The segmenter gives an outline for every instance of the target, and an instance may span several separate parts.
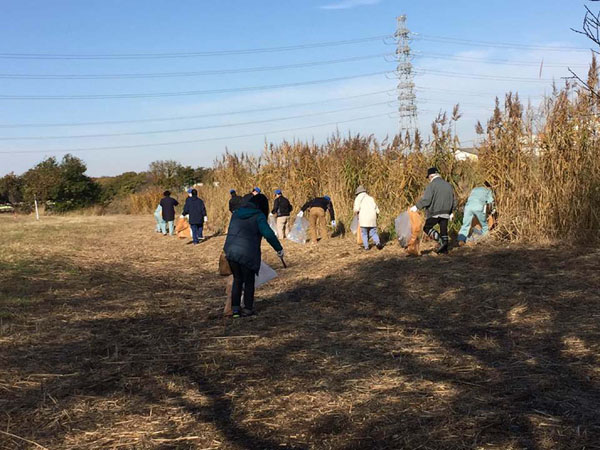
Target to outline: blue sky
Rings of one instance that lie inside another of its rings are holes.
[[[474,125],[478,118],[485,122],[495,96],[515,89],[535,104],[551,87],[551,81],[568,75],[567,64],[583,73],[590,57],[588,41],[569,30],[580,26],[586,1],[530,0],[429,2],[380,0],[193,1],[144,1],[16,0],[3,2],[0,23],[0,175],[13,171],[20,174],[47,156],[62,156],[67,149],[86,161],[90,175],[113,175],[128,170],[144,170],[152,160],[173,158],[185,164],[209,166],[224,150],[260,153],[265,141],[279,142],[283,139],[324,139],[335,130],[374,134],[380,138],[396,133],[399,119],[393,117],[395,80],[385,75],[360,76],[394,70],[396,64],[384,55],[394,53],[393,43],[375,39],[344,45],[313,47],[293,50],[193,56],[189,53],[271,48],[357,39],[393,34],[398,14],[408,14],[408,27],[417,34],[413,43],[420,127],[426,136],[436,112],[461,102],[464,117],[456,128],[466,146],[475,138]],[[195,73],[205,71],[230,71],[220,74],[149,78],[75,79],[25,79],[21,76]],[[166,54],[185,53],[187,57],[119,59],[47,59],[48,55],[81,55]],[[82,99],[42,99],[38,97],[165,93],[193,93],[161,97]],[[171,119],[145,122],[80,125],[86,122],[132,121],[149,119]],[[528,47],[488,46],[481,42],[517,43]],[[248,72],[241,69],[301,65],[297,67]],[[296,83],[287,88],[238,89]],[[52,127],[13,127],[12,125],[66,124]],[[314,84],[308,82],[334,78],[339,80]],[[448,37],[462,39],[461,43],[449,42]],[[216,90],[230,91],[218,93],[198,93]],[[540,80],[540,63],[545,63]]]

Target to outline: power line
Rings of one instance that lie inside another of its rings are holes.
[[[73,60],[106,59],[159,59],[205,57],[277,52],[292,51],[305,49],[326,47],[348,45],[386,39],[392,37],[389,35],[379,35],[367,37],[347,40],[329,41],[274,47],[241,49],[235,50],[221,50],[196,52],[154,53],[109,54],[63,54],[41,53],[0,53],[0,59],[60,59]]]
[[[329,126],[387,116],[390,117],[390,112],[385,113],[360,117],[357,118],[318,124],[316,125],[276,130],[267,132],[243,134],[243,135],[199,139],[180,141],[166,142],[150,144],[141,144],[122,146],[88,147],[80,148],[45,150],[0,151],[0,154],[17,154],[40,153],[70,153],[107,150],[120,150],[164,146],[188,144],[250,137],[286,132],[317,128],[325,126]]]
[[[461,61],[468,62],[478,62],[488,64],[495,64],[513,66],[540,67],[541,62],[535,62],[520,60],[513,60],[490,58],[482,58],[461,56],[439,53],[417,52],[413,55],[418,58],[433,59],[440,59]],[[571,64],[567,63],[563,63],[543,62],[543,67],[556,68],[576,67],[583,68],[589,67],[589,64],[583,64],[575,63]]]
[[[390,90],[384,90],[365,93],[352,96],[336,97],[329,98],[317,101],[291,104],[278,106],[232,111],[220,113],[215,113],[181,116],[177,116],[154,118],[126,120],[104,121],[76,122],[66,123],[32,123],[10,124],[0,124],[0,129],[15,128],[37,128],[60,127],[76,127],[81,126],[106,125],[144,123],[170,121],[194,119],[200,118],[215,117],[269,111],[328,103],[337,101],[354,99],[393,92],[395,89]]]
[[[50,80],[57,80],[120,79],[166,78],[191,77],[226,74],[234,74],[258,72],[291,69],[336,64],[373,59],[381,57],[390,56],[389,52],[330,60],[299,63],[283,65],[251,67],[235,69],[219,69],[202,71],[184,72],[148,73],[131,73],[109,74],[44,74],[0,73],[0,79]]]
[[[139,98],[173,97],[178,96],[192,96],[223,93],[256,91],[301,86],[320,84],[345,80],[369,77],[389,73],[388,71],[381,71],[364,74],[300,82],[277,84],[236,88],[229,88],[198,91],[170,92],[148,93],[105,94],[77,95],[59,95],[55,96],[45,95],[36,96],[32,95],[0,95],[0,100],[71,100],[94,99],[116,99]]]
[[[548,83],[555,80],[549,79],[532,78],[520,77],[502,76],[482,74],[468,74],[457,72],[447,71],[428,69],[420,69],[417,74],[421,75],[426,74],[449,76],[460,78],[475,79],[487,80],[510,81],[526,82],[541,83]]]
[[[548,46],[517,43],[483,41],[451,37],[416,33],[414,39],[417,39],[427,41],[448,43],[470,45],[477,46],[501,48],[525,49],[534,50],[561,51],[574,51],[581,52],[583,51],[590,52],[591,48],[564,46]]]
[[[113,137],[131,136],[157,134],[194,131],[250,125],[282,121],[329,114],[354,110],[390,104],[390,101],[381,102],[338,109],[320,112],[314,112],[284,117],[268,119],[207,126],[179,128],[175,129],[153,130],[133,132],[112,133],[98,134],[70,135],[38,136],[0,137],[0,141],[29,140],[44,140],[67,139]]]

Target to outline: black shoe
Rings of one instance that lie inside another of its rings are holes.
[[[241,314],[239,310],[234,310],[232,314],[232,317],[235,318],[240,318],[241,316]]]
[[[252,309],[243,308],[241,312],[242,317],[247,317],[251,316],[256,315],[255,311]]]
[[[443,254],[448,253],[448,237],[446,236],[444,236],[441,241],[440,244],[440,248],[439,248],[435,251],[438,255],[442,255]]]
[[[384,245],[380,243],[381,244],[377,244],[377,246],[376,246],[378,250],[382,250],[384,247]]]

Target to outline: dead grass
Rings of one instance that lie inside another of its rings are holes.
[[[327,449],[458,448],[513,449],[600,448],[600,415],[599,250],[567,248],[483,245],[453,250],[448,257],[408,258],[398,246],[392,244],[380,252],[360,253],[350,239],[337,238],[314,247],[285,244],[290,268],[282,270],[273,251],[265,247],[263,256],[281,275],[258,292],[258,317],[233,321],[221,318],[225,283],[215,272],[224,237],[214,237],[196,248],[153,232],[153,216],[105,216],[101,217],[46,217],[39,223],[26,218],[1,217],[0,286],[0,449],[35,448]]]

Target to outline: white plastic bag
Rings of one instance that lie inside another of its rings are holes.
[[[401,246],[404,247],[408,246],[408,244],[412,236],[412,229],[411,224],[410,217],[408,212],[402,212],[395,220],[395,228],[398,240]]]
[[[268,222],[269,225],[275,234],[277,234],[277,230],[276,219],[274,215],[269,215]]]
[[[277,273],[267,264],[261,260],[261,264],[259,272],[256,276],[255,283],[255,287],[258,287],[277,277]]]
[[[293,242],[300,244],[305,244],[307,239],[307,233],[309,225],[308,220],[303,217],[296,217],[293,225],[287,237],[287,239]]]
[[[358,215],[355,215],[351,223],[350,228],[350,229],[353,234],[356,234],[358,229]]]

